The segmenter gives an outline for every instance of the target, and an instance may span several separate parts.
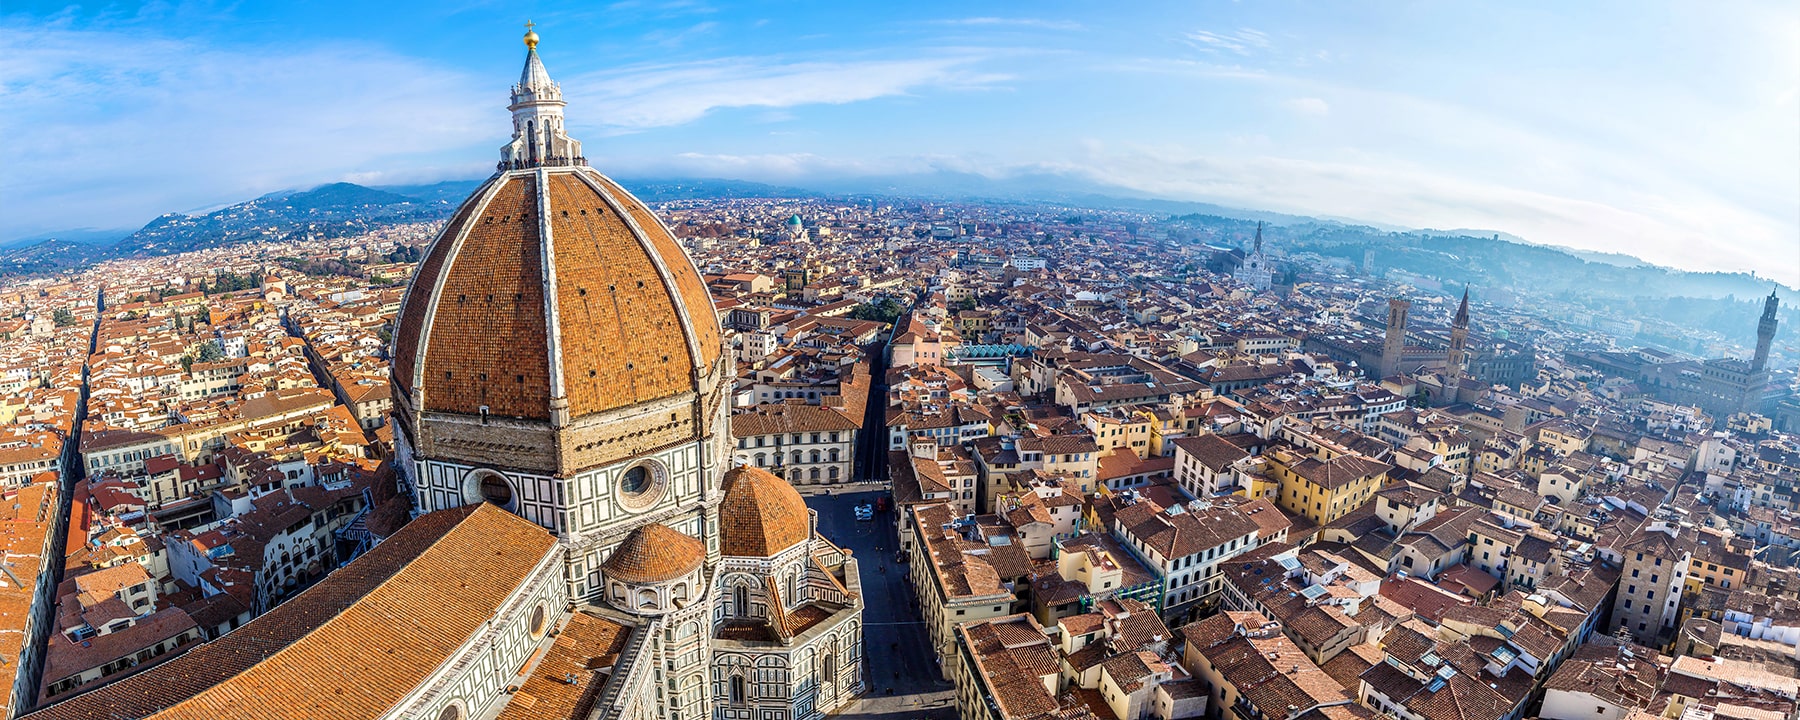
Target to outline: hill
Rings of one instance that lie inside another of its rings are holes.
[[[256,240],[288,240],[304,235],[327,238],[355,234],[387,224],[444,219],[454,207],[443,201],[428,201],[349,183],[334,183],[291,194],[272,194],[201,215],[167,214],[156,218],[109,249],[111,257],[139,257],[172,254]]]

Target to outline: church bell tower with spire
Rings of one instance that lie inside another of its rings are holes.
[[[1444,404],[1453,404],[1460,401],[1460,394],[1467,357],[1466,346],[1469,329],[1469,293],[1466,287],[1461,302],[1453,320],[1447,357],[1444,386]]]

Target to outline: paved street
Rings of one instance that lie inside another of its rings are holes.
[[[857,522],[851,508],[862,501],[874,502],[880,490],[834,495],[814,495],[807,498],[808,505],[819,512],[819,530],[824,536],[852,552],[859,562],[864,600],[865,644],[869,686],[862,699],[836,714],[840,717],[900,719],[925,718],[948,720],[956,716],[950,683],[938,680],[936,659],[906,579],[906,565],[893,562],[897,541],[892,511],[878,513],[872,522]]]

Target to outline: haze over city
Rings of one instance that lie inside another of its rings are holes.
[[[1753,271],[1800,287],[1800,7],[1782,2],[1348,5],[1298,2],[969,5],[964,4],[622,2],[606,5],[538,2],[518,4],[7,3],[0,14],[0,204],[0,242],[78,228],[134,229],[161,213],[199,210],[335,180],[384,184],[479,178],[490,170],[491,128],[505,119],[492,78],[511,72],[514,49],[491,41],[535,20],[568,96],[572,131],[588,139],[589,156],[620,176],[730,178],[838,190],[985,186],[994,195],[1038,190],[1179,199],[1409,228],[1471,229],[1697,270]]]
[[[1800,720],[1800,340],[1796,93],[1799,9],[1790,5],[1197,3],[1012,5],[642,2],[605,4],[127,4],[0,7],[0,720]]]

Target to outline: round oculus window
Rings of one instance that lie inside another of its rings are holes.
[[[437,717],[437,720],[463,720],[464,714],[460,704],[454,703],[443,709]]]
[[[547,628],[548,617],[546,607],[540,603],[534,609],[530,618],[530,634],[535,637],[541,637]]]
[[[640,465],[632,467],[625,472],[620,483],[621,491],[628,495],[639,495],[649,490],[652,482],[648,468]]]
[[[513,501],[513,492],[510,486],[504,478],[498,474],[489,472],[483,475],[480,480],[478,490],[483,501],[502,507],[510,507]]]
[[[617,483],[617,490],[621,504],[630,510],[644,510],[660,500],[664,490],[665,478],[660,466],[647,462],[630,467],[620,474]]]

